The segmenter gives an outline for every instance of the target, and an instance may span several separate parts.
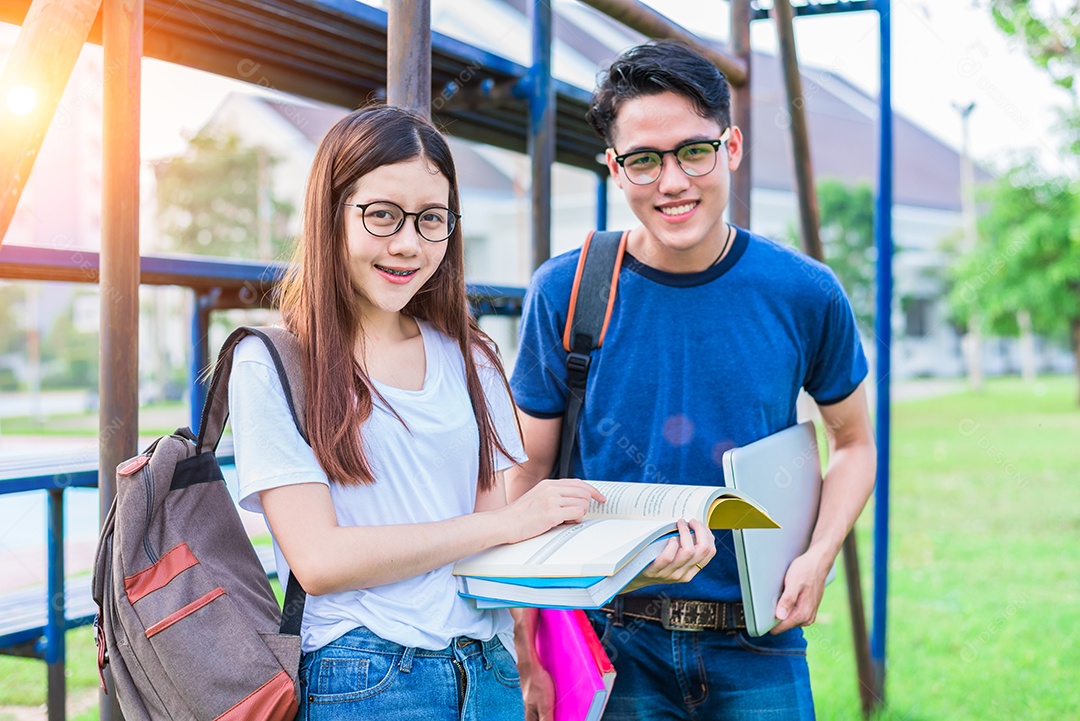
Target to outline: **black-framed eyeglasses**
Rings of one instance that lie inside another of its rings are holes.
[[[356,203],[344,203],[342,205],[359,208],[362,212],[362,222],[367,231],[376,237],[388,237],[397,233],[403,226],[406,218],[410,216],[414,217],[414,225],[418,235],[430,242],[442,242],[449,238],[452,234],[461,215],[447,208],[438,206],[428,207],[416,212],[408,212],[395,203],[388,201],[378,201],[364,204]]]
[[[622,168],[628,180],[635,185],[647,185],[657,181],[663,170],[663,155],[673,154],[679,166],[687,176],[696,177],[708,174],[715,168],[719,149],[730,137],[730,126],[718,139],[694,141],[683,144],[671,150],[644,150],[615,156],[615,160]]]

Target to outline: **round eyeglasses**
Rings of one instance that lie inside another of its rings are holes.
[[[452,234],[461,215],[445,207],[434,206],[415,212],[407,212],[395,203],[388,201],[379,201],[365,204],[355,203],[344,203],[342,205],[359,208],[362,212],[362,223],[367,231],[376,237],[388,237],[394,235],[403,227],[406,217],[413,216],[415,228],[419,236],[430,242],[442,242],[449,238]]]
[[[615,160],[622,168],[628,180],[635,185],[647,185],[657,181],[663,170],[663,155],[673,154],[679,166],[687,176],[696,177],[708,174],[715,168],[719,148],[728,140],[731,128],[727,128],[719,139],[687,142],[671,150],[644,150],[615,156]]]

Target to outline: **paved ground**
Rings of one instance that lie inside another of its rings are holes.
[[[98,692],[96,688],[76,691],[69,690],[67,696],[67,711],[66,718],[73,718],[88,711],[96,706],[98,702]],[[44,704],[40,706],[0,706],[0,721],[46,721],[48,717],[47,708]]]

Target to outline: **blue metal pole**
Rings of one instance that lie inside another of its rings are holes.
[[[191,321],[191,339],[192,355],[189,369],[190,427],[194,432],[198,432],[207,391],[205,384],[200,381],[200,376],[208,366],[210,356],[208,339],[210,310],[217,295],[216,291],[195,293]]]
[[[891,0],[880,0],[878,8],[880,20],[880,69],[881,73],[879,175],[875,228],[877,255],[877,290],[875,324],[877,363],[876,441],[878,451],[874,535],[873,614],[871,640],[871,657],[875,670],[876,694],[879,699],[884,699],[887,613],[887,587],[889,528],[890,430],[891,411],[890,400],[892,285],[892,272],[893,134],[893,120],[891,98]]]
[[[530,78],[528,107],[529,115],[528,148],[531,164],[531,178],[532,248],[531,267],[534,271],[551,256],[551,203],[552,167],[555,155],[555,93],[551,75],[552,59],[553,19],[550,0],[534,0],[528,4],[531,24],[532,62],[529,73]]]
[[[602,231],[607,230],[608,222],[608,186],[607,182],[609,175],[606,167],[603,172],[597,172],[597,207],[596,230]]]
[[[48,666],[47,709],[49,721],[61,721],[65,718],[66,694],[65,663],[65,632],[66,628],[65,603],[64,548],[63,489],[48,489],[47,588],[49,602],[45,638],[44,659]]]

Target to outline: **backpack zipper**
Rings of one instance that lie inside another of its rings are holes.
[[[144,550],[152,563],[157,563],[158,557],[151,546],[148,534],[151,520],[153,504],[154,488],[152,468],[152,464],[146,464],[144,476],[144,483],[147,501],[146,510],[145,527],[143,537],[143,542]]]

